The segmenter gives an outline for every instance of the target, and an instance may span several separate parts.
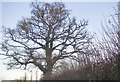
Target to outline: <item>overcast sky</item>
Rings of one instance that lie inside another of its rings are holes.
[[[105,19],[109,19],[111,14],[113,15],[114,13],[114,8],[118,9],[117,8],[117,1],[119,0],[105,0],[102,2],[98,2],[94,0],[85,0],[84,2],[76,0],[75,1],[71,0],[71,2],[67,2],[68,1],[66,0],[65,4],[67,8],[71,10],[71,15],[76,17],[78,21],[79,20],[85,19],[89,21],[87,29],[92,33],[99,32],[99,31],[101,27],[101,22],[104,22]],[[0,26],[3,26],[1,25],[12,28],[16,27],[16,23],[23,17],[29,17],[30,15],[30,9],[29,2],[25,2],[28,0],[23,0],[23,2],[19,2],[22,0],[18,0],[18,2],[13,1],[15,0],[10,1],[12,0],[4,0],[4,3],[3,0],[2,1],[2,3],[0,3]],[[6,67],[7,66],[3,65],[3,61],[0,61],[0,79],[11,79],[9,78],[14,79],[19,77],[21,76],[17,76],[19,75],[17,74],[22,75],[23,71],[15,70],[8,71],[7,72]],[[1,32],[0,37],[0,42],[1,44],[2,40],[1,36],[2,32]],[[61,1],[63,0],[59,0]],[[1,28],[0,30],[1,31]]]

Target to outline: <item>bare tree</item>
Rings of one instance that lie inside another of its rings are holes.
[[[66,9],[64,4],[60,2],[49,3],[45,3],[36,2],[32,3],[31,4],[32,9],[31,12],[31,17],[29,18],[24,18],[18,22],[16,29],[4,28],[4,40],[2,44],[2,51],[4,51],[5,52],[1,54],[7,57],[7,59],[9,59],[11,60],[7,63],[10,68],[20,68],[24,66],[25,67],[30,66],[27,64],[32,64],[39,68],[43,73],[44,75],[47,74],[51,74],[53,67],[58,61],[66,58],[72,58],[76,56],[74,55],[79,53],[79,55],[80,55],[85,52],[85,50],[88,46],[91,40],[88,33],[85,29],[85,28],[89,22],[84,20],[77,22],[75,17],[70,17],[70,13],[68,9]]]
[[[120,68],[119,70],[120,66],[120,62],[119,64],[120,60],[120,33],[119,35],[120,31],[120,12],[119,14],[120,10],[120,2],[118,2],[118,9],[117,9],[115,14],[111,15],[111,17],[108,21],[107,23],[105,20],[105,24],[102,24],[103,32],[103,37],[101,42],[100,39],[97,47],[99,51],[102,58],[101,58],[103,62],[102,64],[105,66],[101,66],[102,67],[104,67],[102,69],[106,70],[105,67],[106,66],[110,66],[108,70],[107,68],[108,73],[110,73],[109,76],[110,79],[115,79],[119,80],[120,72]],[[107,76],[109,75],[105,72],[103,72],[105,76]],[[104,64],[105,62],[105,65]]]

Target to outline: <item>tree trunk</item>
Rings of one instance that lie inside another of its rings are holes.
[[[52,75],[53,64],[52,59],[52,50],[48,49],[46,49],[46,59],[47,67],[46,65],[47,69],[47,70],[45,74],[44,75],[44,79],[46,80],[50,80],[50,79]]]

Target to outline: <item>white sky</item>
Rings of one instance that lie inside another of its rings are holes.
[[[119,0],[101,0],[101,2],[98,0],[97,1],[93,0],[84,0],[84,3],[83,0],[64,0],[66,6],[68,9],[72,10],[71,12],[72,16],[75,16],[78,20],[80,19],[84,19],[82,18],[89,20],[89,22],[88,27],[87,27],[89,31],[93,33],[95,32],[99,32],[99,31],[101,27],[101,21],[104,21],[104,19],[108,19],[112,13],[113,15],[114,13],[114,9],[113,7],[117,8],[116,7],[117,3],[115,3]],[[2,0],[2,4],[0,1],[0,26],[3,25],[8,27],[12,27],[11,28],[16,26],[17,21],[21,19],[23,17],[28,17],[30,14],[30,10],[29,3],[26,2],[31,1],[35,1],[33,0],[22,0],[22,3],[21,0]],[[6,67],[7,66],[3,65],[3,61],[0,60],[0,79],[12,79],[19,78],[22,74],[23,76],[24,72],[19,70],[14,70],[8,71],[7,72]],[[43,0],[46,1],[56,1],[58,0]],[[0,38],[0,43],[1,43],[2,38]],[[1,34],[0,32],[0,37],[1,37],[2,32]],[[41,0],[36,0],[39,1],[43,1]],[[59,0],[59,1],[63,1],[63,0]],[[1,32],[1,28],[0,30]]]

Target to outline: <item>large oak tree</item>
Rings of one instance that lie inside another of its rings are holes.
[[[76,55],[80,55],[85,53],[85,50],[88,46],[91,39],[89,36],[88,32],[85,29],[88,23],[89,22],[84,20],[80,21],[76,21],[76,18],[74,17],[70,17],[70,11],[67,9],[66,9],[64,4],[60,2],[48,3],[35,2],[31,3],[32,10],[31,11],[31,16],[28,18],[23,18],[22,20],[18,21],[17,27],[15,28],[5,28],[4,26],[4,40],[2,44],[2,51],[5,52],[1,54],[5,56],[11,60],[8,62],[8,66],[11,68],[19,68],[24,66],[26,67],[30,64],[32,64],[37,67],[42,71],[44,75],[46,74],[50,74],[52,71],[54,65],[60,60],[67,58],[71,58],[75,59]]]

